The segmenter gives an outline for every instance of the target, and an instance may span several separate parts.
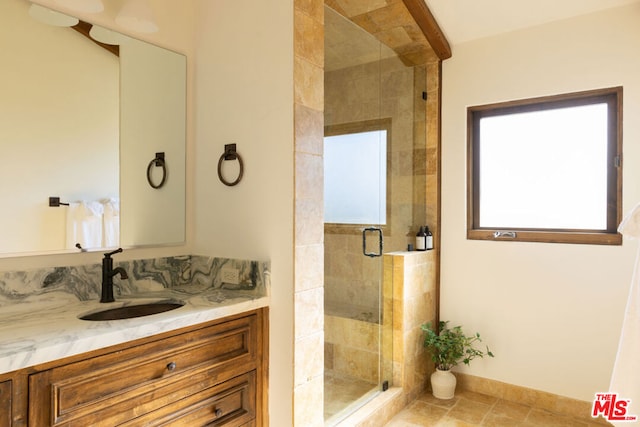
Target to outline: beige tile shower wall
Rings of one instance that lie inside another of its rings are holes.
[[[345,305],[356,306],[359,310],[372,312],[377,317],[379,302],[379,283],[380,277],[379,258],[365,257],[362,252],[362,236],[359,230],[353,232],[356,234],[331,233],[331,226],[327,226],[324,237],[325,241],[325,299],[328,306],[326,310],[330,312],[342,309]]]
[[[434,321],[436,317],[436,267],[434,250],[425,252],[409,252],[393,253],[385,255],[385,272],[384,276],[385,284],[385,289],[392,289],[391,294],[385,294],[385,305],[393,304],[393,386],[401,386],[408,402],[416,398],[419,393],[424,390],[433,369],[433,365],[423,347],[423,337],[421,325],[430,321]],[[392,301],[387,301],[391,295]]]
[[[412,224],[414,157],[414,68],[405,66],[397,57],[325,73],[325,126],[329,126],[387,118],[391,119],[390,175],[388,173],[389,203],[387,222],[389,226],[386,232],[385,251],[405,250],[408,242],[407,235]],[[421,101],[423,110],[425,101]]]
[[[427,135],[426,126],[427,118],[426,101],[422,95],[427,93],[427,80],[425,67],[414,67],[414,89],[413,94],[414,116],[413,125],[414,129],[413,136],[413,154],[414,158],[413,165],[413,195],[412,224],[417,225],[428,225],[432,230],[436,225],[427,220],[427,174],[428,170],[427,165]]]
[[[328,315],[325,314],[325,368],[330,369],[335,373],[369,382],[376,385],[379,381],[379,355],[380,339],[379,324],[344,317]]]
[[[413,241],[415,222],[414,211],[419,210],[418,218],[425,220],[425,175],[424,168],[426,152],[425,129],[425,102],[422,97],[426,82],[423,69],[419,67],[406,67],[397,57],[380,61],[325,73],[325,126],[359,122],[383,118],[391,118],[390,173],[388,177],[388,214],[384,246],[384,252],[405,250],[408,243]],[[375,308],[379,306],[377,287],[379,278],[379,270],[368,265],[362,254],[360,229],[349,229],[327,226],[325,231],[325,298],[329,304],[339,301],[358,301],[359,305]],[[418,182],[424,187],[414,194],[415,171],[422,171]]]
[[[324,93],[323,89],[324,47],[324,3],[320,0],[294,0],[294,103],[295,161],[295,256],[294,278],[295,294],[294,310],[295,314],[294,335],[295,339],[294,358],[293,424],[297,426],[324,426],[323,413],[323,292],[323,198],[322,177]]]
[[[434,247],[439,250],[440,232],[440,176],[441,172],[440,161],[440,117],[441,89],[440,85],[441,79],[441,62],[426,63],[426,88],[427,96],[425,113],[426,151],[425,155],[426,165],[426,222],[434,231]]]

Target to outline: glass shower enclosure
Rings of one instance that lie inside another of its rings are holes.
[[[324,248],[325,277],[324,286],[325,312],[325,377],[324,400],[325,426],[335,426],[364,404],[394,385],[393,358],[393,292],[391,280],[384,280],[383,253],[406,250],[408,244],[413,242],[416,231],[415,224],[424,224],[426,192],[426,67],[410,64],[373,36],[329,7],[325,7],[325,115],[324,178],[325,217]]]

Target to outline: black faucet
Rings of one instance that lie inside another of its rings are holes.
[[[114,302],[115,301],[113,293],[113,276],[119,274],[121,279],[128,279],[128,276],[125,270],[121,267],[113,268],[113,259],[110,257],[115,254],[123,251],[121,247],[111,252],[105,254],[102,263],[102,293],[100,301],[102,303]]]

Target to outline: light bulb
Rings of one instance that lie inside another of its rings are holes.
[[[36,4],[31,4],[29,11],[29,15],[36,20],[42,23],[54,26],[65,27],[70,27],[78,24],[79,20],[78,19],[61,13]]]

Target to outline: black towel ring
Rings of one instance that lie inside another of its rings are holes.
[[[234,186],[238,184],[241,180],[243,176],[244,168],[243,162],[241,157],[236,151],[236,144],[226,144],[224,152],[219,159],[218,164],[217,170],[219,179],[222,183],[228,186]],[[238,176],[234,181],[230,182],[225,179],[222,174],[222,163],[226,160],[238,160],[239,164],[239,172]]]
[[[161,153],[156,153],[156,158],[152,159],[147,168],[147,179],[150,186],[155,189],[158,189],[164,186],[167,178],[167,171],[164,152],[159,152]],[[162,178],[159,184],[154,184],[151,177],[151,171],[154,166],[161,167],[162,169]]]

